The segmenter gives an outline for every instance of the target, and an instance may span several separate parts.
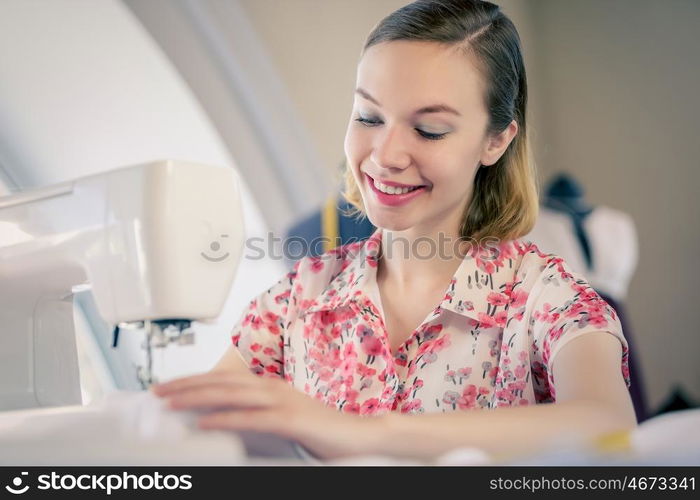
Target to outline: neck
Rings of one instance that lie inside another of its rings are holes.
[[[469,242],[459,241],[459,231],[447,231],[437,228],[427,233],[423,231],[419,233],[412,228],[404,231],[382,230],[381,255],[378,266],[377,281],[383,284],[390,284],[398,290],[404,290],[408,293],[413,290],[420,290],[431,289],[438,287],[444,288],[447,281],[453,276],[470,247]]]

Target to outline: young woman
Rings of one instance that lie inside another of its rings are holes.
[[[203,428],[270,432],[294,440],[322,459],[358,454],[378,454],[429,459],[457,447],[474,446],[494,454],[518,454],[575,432],[582,440],[637,425],[628,390],[627,344],[614,310],[557,256],[543,254],[531,243],[517,239],[528,233],[536,217],[538,204],[534,170],[529,156],[526,117],[527,87],[518,34],[510,20],[494,4],[473,0],[418,0],[389,15],[375,27],[365,44],[358,67],[354,105],[345,140],[347,168],[345,197],[378,228],[369,239],[339,247],[317,258],[305,258],[277,283],[253,300],[232,332],[233,345],[211,372],[166,383],[153,388],[175,408],[208,410],[199,421]]]

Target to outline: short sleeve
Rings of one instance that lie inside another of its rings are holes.
[[[546,373],[546,378],[552,398],[556,400],[552,368],[554,359],[563,346],[580,336],[595,332],[607,332],[619,339],[622,345],[621,372],[628,389],[630,385],[628,358],[629,347],[616,312],[588,283],[581,274],[573,272],[560,257],[550,256],[532,291],[535,298],[531,311],[530,325],[533,333],[534,349]]]
[[[293,269],[268,289],[252,299],[231,331],[232,341],[243,359],[253,373],[261,376],[284,377],[284,333],[287,326],[287,321],[290,297],[296,278],[298,267],[298,262]]]

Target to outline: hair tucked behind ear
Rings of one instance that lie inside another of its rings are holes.
[[[535,222],[538,211],[538,188],[526,125],[527,83],[518,33],[510,19],[503,14],[498,6],[489,2],[474,0],[418,0],[397,10],[380,21],[367,38],[361,54],[376,44],[397,40],[429,41],[462,51],[465,57],[475,61],[486,82],[485,104],[489,114],[488,134],[499,134],[514,120],[518,125],[518,132],[496,164],[480,167],[475,175],[472,197],[463,214],[460,230],[463,239],[491,237],[507,240],[518,238],[530,232]],[[344,176],[345,186],[343,196],[352,206],[347,215],[366,215],[359,190],[346,159]]]

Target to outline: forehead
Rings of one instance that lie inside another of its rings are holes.
[[[403,41],[392,41],[378,44],[368,49],[358,64],[357,77],[357,86],[364,89],[380,102],[383,108],[402,109],[406,108],[411,109],[440,102],[453,107],[464,114],[484,108],[482,76],[470,58],[454,48],[431,42]]]

